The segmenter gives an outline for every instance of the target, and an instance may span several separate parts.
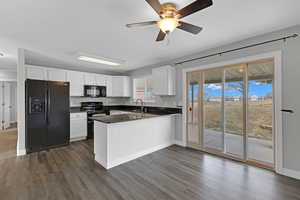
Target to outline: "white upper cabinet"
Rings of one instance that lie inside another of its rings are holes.
[[[67,74],[67,81],[70,82],[70,96],[83,96],[84,94],[84,73],[80,72],[72,71],[68,71]]]
[[[42,67],[27,65],[26,68],[26,77],[27,79],[40,80],[47,80],[47,73],[46,68]]]
[[[53,81],[66,82],[67,80],[67,72],[65,70],[55,69],[49,69],[48,67],[47,71],[48,79],[49,81]]]
[[[26,77],[27,79],[40,80],[56,81],[65,82],[67,81],[67,74],[66,70],[57,69],[51,68],[42,67],[29,65],[26,65]]]
[[[126,76],[113,76],[98,74],[82,72],[62,70],[60,69],[42,67],[27,65],[26,68],[26,79],[43,80],[53,81],[70,82],[70,96],[77,97],[84,96],[84,85],[89,85],[106,86],[107,90],[107,97],[131,97],[132,93],[132,82],[130,77]]]
[[[84,78],[85,76],[85,85],[93,85],[102,86],[106,86],[106,84],[105,75],[97,74],[89,73],[85,73]]]
[[[106,82],[105,75],[97,74],[95,76],[95,85],[100,86],[106,86]]]
[[[162,96],[169,96],[176,95],[176,73],[175,69],[171,66],[162,66],[164,67],[155,68],[152,70],[153,86],[153,92],[155,95]]]
[[[131,95],[131,81],[130,77],[126,76],[108,76],[106,77],[107,91],[107,96],[110,97],[130,97]]]
[[[96,85],[95,74],[91,73],[85,73],[84,75],[85,83],[83,84],[88,85]]]
[[[105,76],[106,87],[107,97],[112,97],[113,96],[112,91],[112,76],[107,76],[109,75]]]

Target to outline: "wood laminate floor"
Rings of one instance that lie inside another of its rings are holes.
[[[8,129],[0,131],[0,160],[9,158],[17,156],[16,155],[17,137],[17,124],[12,124]]]
[[[46,199],[57,200],[117,200],[121,199],[134,200],[150,200],[154,199],[165,200],[191,200],[196,199],[205,200],[285,200],[300,199],[300,181],[286,177],[277,175],[271,171],[249,166],[245,164],[228,160],[177,146],[172,146],[114,168],[106,170],[94,162],[92,151],[92,141],[75,142],[68,146],[51,150],[47,152],[34,153],[23,157],[0,160],[0,199],[7,200],[13,199],[28,200],[42,200]]]

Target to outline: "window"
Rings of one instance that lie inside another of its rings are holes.
[[[133,79],[134,93],[133,98],[135,99],[133,100],[140,99],[141,99],[146,102],[152,102],[154,101],[154,97],[152,91],[152,77],[150,76],[145,77],[137,78]]]

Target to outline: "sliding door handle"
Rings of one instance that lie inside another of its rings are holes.
[[[283,112],[290,113],[294,113],[294,111],[293,110],[285,109],[280,110]]]

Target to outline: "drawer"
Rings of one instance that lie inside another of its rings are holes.
[[[70,113],[70,118],[73,119],[87,119],[87,113],[86,112],[82,112],[80,113]]]

